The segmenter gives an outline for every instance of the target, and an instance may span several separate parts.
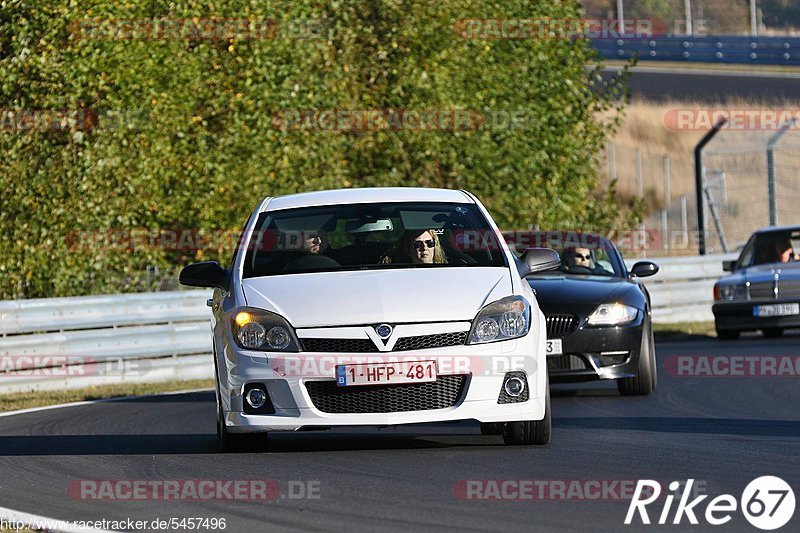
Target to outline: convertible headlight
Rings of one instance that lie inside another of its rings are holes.
[[[613,303],[609,304],[601,304],[589,317],[588,324],[592,326],[614,326],[627,324],[636,319],[638,313],[638,309],[634,307],[619,303]]]
[[[232,331],[237,344],[243,348],[252,350],[298,352],[299,346],[291,327],[284,318],[276,314],[261,310],[251,309],[240,309],[234,316],[232,320]]]
[[[724,301],[745,300],[748,298],[747,289],[746,285],[732,284],[721,284],[716,287],[715,294],[715,299]]]
[[[474,344],[486,343],[507,340],[524,336],[528,333],[530,326],[530,306],[524,298],[517,296],[510,296],[502,299],[485,306],[474,319],[468,342]]]

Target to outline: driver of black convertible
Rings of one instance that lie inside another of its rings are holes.
[[[566,271],[579,274],[598,273],[605,273],[605,269],[597,265],[592,250],[584,247],[577,247],[573,249],[564,249],[562,256],[563,269]]]

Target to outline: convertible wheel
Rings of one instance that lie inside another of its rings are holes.
[[[534,421],[506,422],[502,428],[502,433],[505,444],[512,445],[544,445],[548,444],[550,440],[552,423],[549,384],[548,380],[546,389],[545,406],[545,415],[542,420]]]
[[[762,330],[764,336],[770,338],[775,338],[782,337],[784,332],[783,328],[767,328]]]
[[[727,341],[736,340],[740,338],[741,331],[735,330],[722,330],[716,329],[717,338],[721,341]]]
[[[632,378],[621,378],[617,380],[618,391],[622,395],[648,395],[654,388],[657,380],[655,355],[652,328],[649,322],[648,322],[642,335],[642,339],[636,376]]]

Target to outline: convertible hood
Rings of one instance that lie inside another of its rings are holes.
[[[622,290],[622,279],[603,276],[573,276],[569,275],[549,276],[528,277],[529,284],[536,290],[537,299],[544,302],[583,303],[609,301],[612,294],[617,290]]]
[[[439,268],[417,268],[282,275],[243,279],[242,285],[248,305],[276,312],[284,317],[295,327],[309,327],[414,322],[429,322],[463,320],[470,321],[484,305],[513,293],[508,269],[499,267],[443,267]]]

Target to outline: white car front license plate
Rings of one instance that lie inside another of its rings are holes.
[[[437,366],[435,361],[406,361],[402,362],[371,363],[343,365],[336,365],[336,375],[337,385],[342,387],[347,386],[382,385],[416,383],[431,382],[437,380]]]
[[[759,317],[768,317],[785,316],[800,315],[800,303],[793,303],[789,304],[778,304],[760,305],[754,307],[754,316]]]
[[[546,341],[546,355],[559,355],[563,354],[563,346],[562,339],[550,339]]]

